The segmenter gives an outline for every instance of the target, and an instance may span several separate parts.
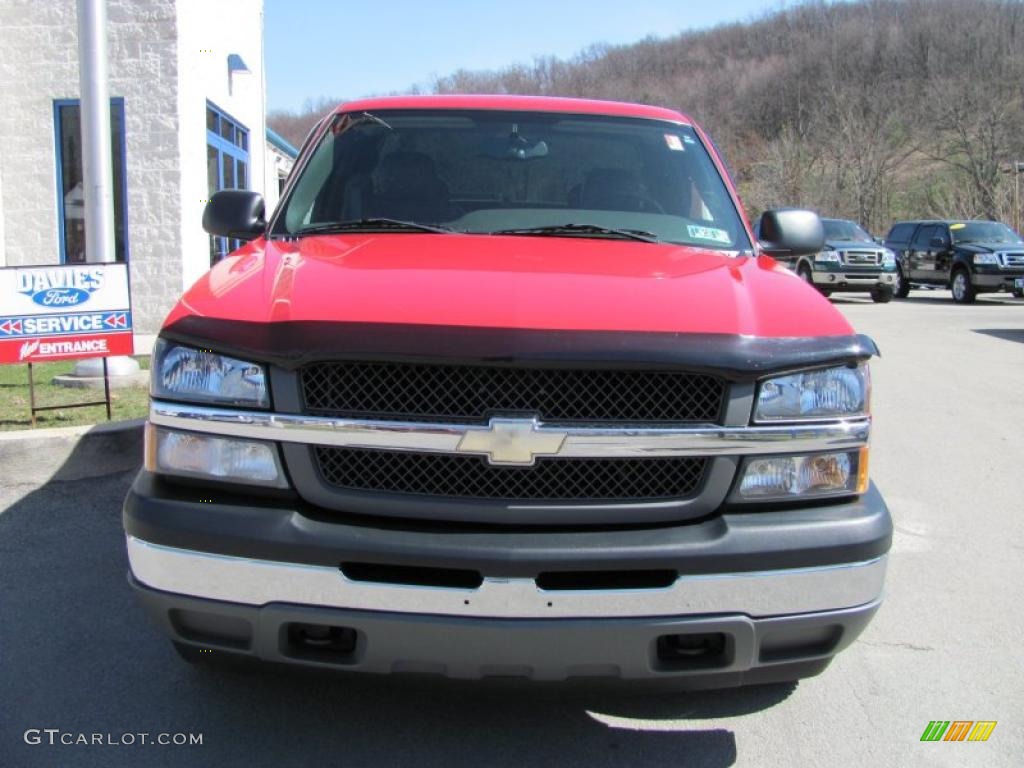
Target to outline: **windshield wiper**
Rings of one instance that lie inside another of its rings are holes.
[[[660,242],[660,238],[653,233],[642,230],[605,227],[593,224],[579,223],[562,224],[523,228],[516,228],[492,231],[488,234],[497,235],[524,235],[557,236],[565,234],[588,234],[612,236],[651,243]]]
[[[445,226],[378,217],[370,217],[345,221],[321,223],[307,226],[289,234],[297,236],[363,231],[390,231],[425,232],[447,234],[457,231]]]

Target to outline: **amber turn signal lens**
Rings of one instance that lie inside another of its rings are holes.
[[[153,424],[148,421],[144,424],[144,466],[146,470],[151,472],[156,471],[157,462],[156,459],[156,430]]]
[[[869,450],[866,445],[859,450],[858,471],[856,493],[861,495],[867,491],[869,484]]]

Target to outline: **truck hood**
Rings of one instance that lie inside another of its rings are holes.
[[[258,239],[218,264],[189,290],[167,318],[165,328],[188,316],[261,323],[316,322],[405,324],[502,328],[731,334],[755,337],[795,337],[851,335],[850,325],[821,295],[769,257],[736,256],[701,248],[591,238],[386,233],[312,236],[293,241]]]

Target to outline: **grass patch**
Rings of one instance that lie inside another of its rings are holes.
[[[32,429],[29,407],[28,365],[0,365],[0,430]],[[75,365],[75,360],[48,363],[38,363],[33,365],[33,377],[35,384],[36,405],[62,405],[103,399],[103,390],[77,389],[56,386],[51,382],[55,376],[71,373]],[[100,405],[81,408],[69,408],[37,413],[36,428],[45,428],[95,424],[106,421],[105,406]],[[111,389],[112,420],[124,420],[142,418],[148,413],[148,386]],[[142,369],[149,370],[149,355],[135,357]]]

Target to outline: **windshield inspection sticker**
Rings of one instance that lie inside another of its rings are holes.
[[[727,231],[717,228],[691,225],[687,225],[687,229],[689,237],[696,239],[706,240],[728,244],[732,241]]]
[[[670,134],[664,134],[666,144],[670,150],[677,151],[684,151],[683,143],[678,135]]]
[[[962,223],[953,223],[955,224],[951,224],[949,228],[952,230],[957,230],[962,229],[966,227],[966,224]]]

